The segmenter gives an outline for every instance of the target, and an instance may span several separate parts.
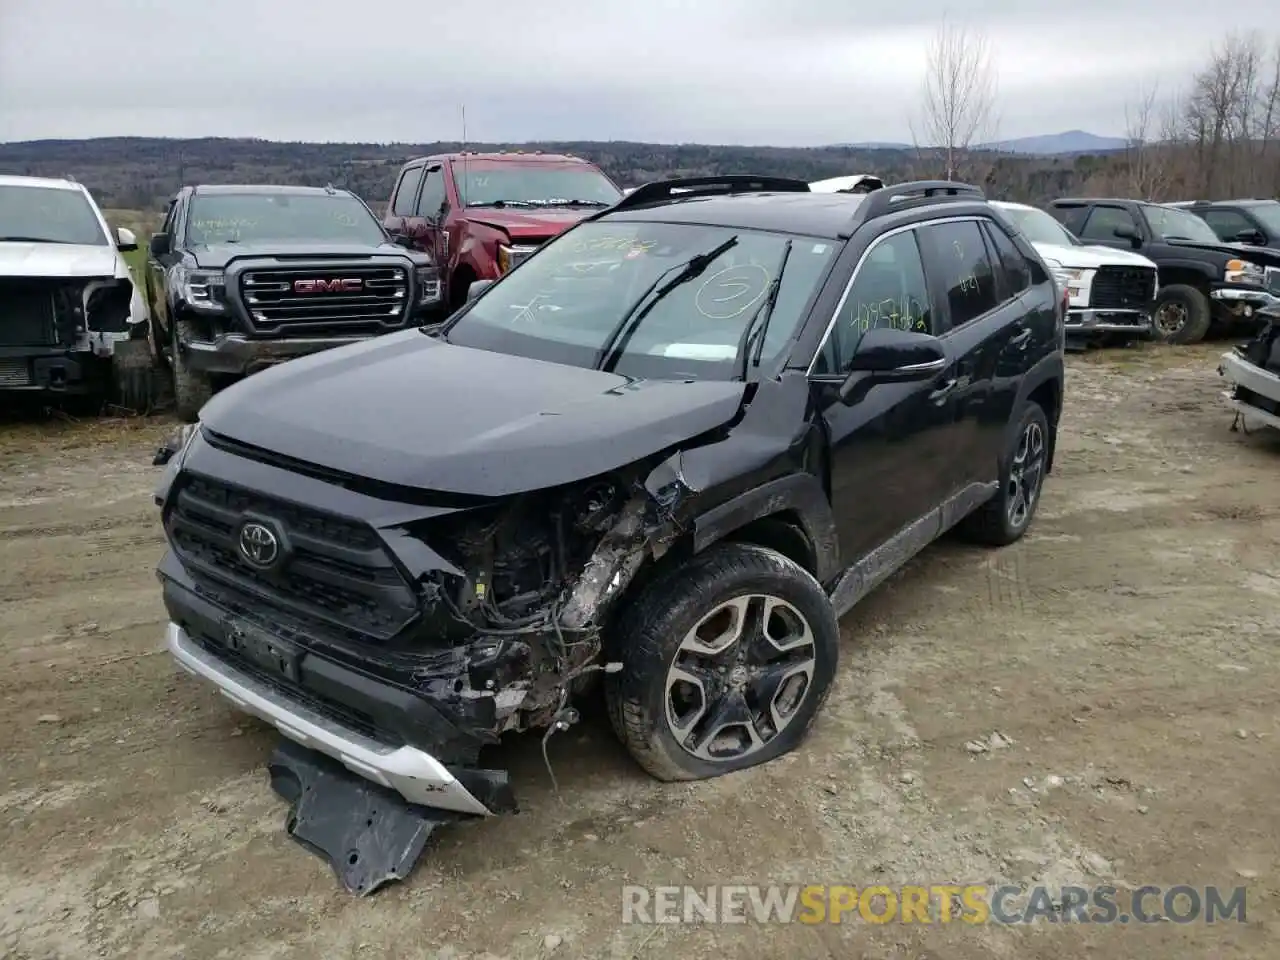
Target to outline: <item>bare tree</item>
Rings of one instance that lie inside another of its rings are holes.
[[[949,181],[962,173],[974,180],[977,166],[990,167],[995,157],[983,157],[984,163],[975,164],[974,147],[994,139],[997,122],[995,113],[998,87],[998,76],[987,35],[982,31],[944,20],[927,49],[927,65],[922,87],[922,116],[911,126],[918,153],[931,155]]]
[[[1159,121],[1158,110],[1158,87],[1153,86],[1141,88],[1137,100],[1125,108],[1126,122],[1123,189],[1126,195],[1148,199],[1161,199],[1168,186],[1167,166],[1168,150],[1158,142],[1153,142]]]

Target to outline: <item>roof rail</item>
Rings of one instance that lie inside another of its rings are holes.
[[[619,201],[611,208],[611,212],[678,199],[686,199],[691,197],[764,192],[810,192],[808,182],[790,178],[744,175],[725,175],[669,179],[650,182],[638,187]]]
[[[961,202],[974,199],[985,200],[985,194],[978,186],[951,181],[925,180],[896,184],[871,191],[863,201],[858,210],[858,219],[863,222],[883,216],[901,209],[938,202]]]

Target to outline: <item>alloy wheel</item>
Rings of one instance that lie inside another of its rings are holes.
[[[1010,467],[1006,490],[1006,505],[1008,522],[1013,529],[1020,530],[1028,521],[1038,498],[1043,478],[1045,455],[1045,441],[1044,432],[1039,422],[1033,421],[1026,424],[1022,432]]]
[[[817,653],[813,631],[804,616],[790,603],[769,594],[748,594],[723,602],[705,616],[685,635],[668,670],[665,689],[665,711],[670,732],[683,749],[701,760],[720,763],[735,761],[761,750],[777,737],[798,715],[812,686]]]

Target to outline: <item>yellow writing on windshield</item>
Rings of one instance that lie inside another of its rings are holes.
[[[869,330],[875,328],[885,328],[926,333],[930,332],[926,309],[920,301],[913,297],[908,297],[903,303],[891,298],[869,303],[864,302],[859,304],[857,312],[851,320],[851,326],[860,334],[864,334]]]
[[[768,288],[771,280],[768,269],[755,264],[742,264],[724,268],[707,279],[699,289],[695,299],[695,306],[701,315],[711,320],[728,320],[738,317],[760,300]]]

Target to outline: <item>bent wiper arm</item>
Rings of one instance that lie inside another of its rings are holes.
[[[615,366],[634,332],[652,309],[666,296],[680,285],[701,275],[709,265],[738,243],[738,236],[734,235],[712,250],[695,256],[682,264],[674,266],[663,272],[624,314],[606,339],[597,355],[595,368],[608,372]],[[677,274],[661,286],[663,279],[675,270],[680,270]]]
[[[764,299],[748,322],[739,341],[737,356],[741,358],[740,377],[745,382],[749,364],[759,366],[768,327],[781,285],[782,276],[788,262],[794,241],[788,239],[784,245],[774,276],[771,281]],[[750,350],[754,341],[755,350]]]

